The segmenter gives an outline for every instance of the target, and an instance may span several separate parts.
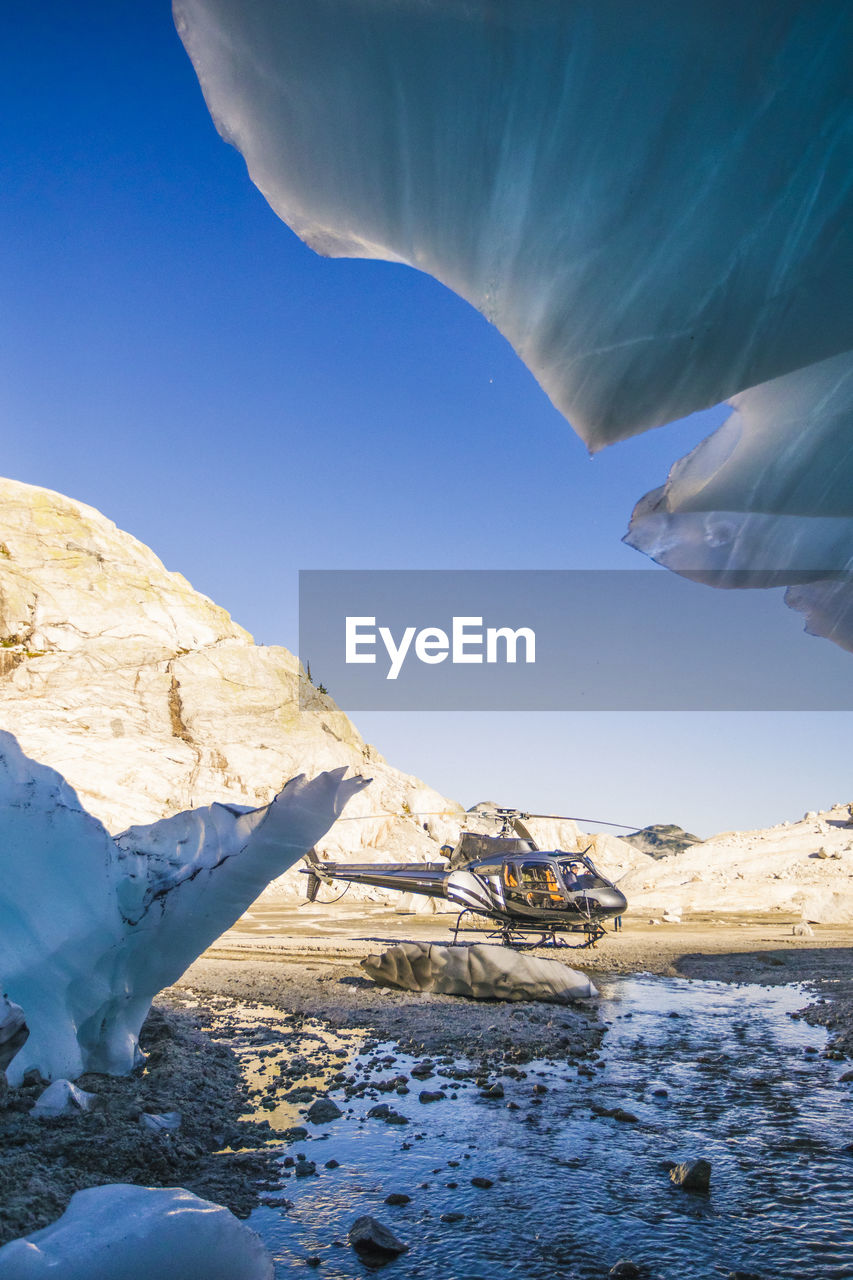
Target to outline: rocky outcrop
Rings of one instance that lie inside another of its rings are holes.
[[[339,824],[327,847],[335,855],[370,845],[408,856],[436,856],[438,842],[454,834],[438,817],[420,821],[402,815],[421,810],[463,810],[425,784],[389,766],[332,700],[308,683],[296,657],[282,646],[261,646],[221,608],[193,589],[181,574],[168,571],[152,551],[94,509],[55,492],[0,479],[0,728],[13,732],[28,755],[61,771],[87,808],[113,832],[216,801],[256,807],[268,803],[290,777],[345,765],[373,779],[367,794],[353,802],[352,813],[381,815],[373,822]]]
[[[257,807],[269,803],[289,777],[345,766],[373,780],[319,846],[331,858],[435,859],[443,842],[455,843],[464,817],[463,808],[416,778],[394,769],[367,743],[332,699],[309,683],[296,657],[282,646],[259,646],[224,610],[193,589],[181,574],[168,571],[153,552],[96,510],[59,493],[0,478],[0,728],[14,733],[26,754],[61,771],[88,810],[112,832],[215,802]],[[608,877],[645,865],[644,856],[610,836],[586,836],[572,823],[535,820],[530,830],[543,848],[591,848]],[[270,892],[292,898],[304,895],[303,878],[295,870],[279,880]],[[353,887],[350,896],[388,902],[399,899],[379,889]],[[430,908],[430,899],[417,899],[411,908]]]
[[[657,858],[680,852],[694,844],[701,843],[700,838],[673,824],[653,824],[621,838],[635,848],[652,857]]]
[[[629,874],[619,883],[633,911],[678,918],[692,914],[738,916],[773,915],[826,924],[853,923],[853,833],[847,804],[819,813],[810,811],[800,820],[749,832],[724,832],[679,853],[653,861]]]

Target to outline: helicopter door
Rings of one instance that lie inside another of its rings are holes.
[[[558,910],[567,905],[553,866],[547,862],[526,860],[506,864],[503,875],[505,891],[508,902],[524,910],[540,912],[544,910]]]

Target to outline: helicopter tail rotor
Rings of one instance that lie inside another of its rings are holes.
[[[320,861],[315,849],[311,848],[305,855],[305,860],[308,864],[309,869],[307,875],[306,894],[306,898],[309,903],[315,902],[321,882],[321,878],[316,872],[315,868],[318,866]]]

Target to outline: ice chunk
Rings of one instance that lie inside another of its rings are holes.
[[[187,1280],[273,1280],[273,1260],[257,1236],[227,1209],[197,1197],[184,1189],[152,1189],[122,1184],[114,1184],[77,1191],[60,1220],[24,1239],[15,1240],[0,1248],[0,1280],[40,1280],[55,1276],[65,1280]]]
[[[46,1078],[77,1078],[83,1071],[128,1072],[139,1059],[137,1037],[155,992],[177,979],[194,958],[239,917],[272,878],[279,876],[323,836],[349,799],[367,784],[363,778],[344,779],[344,769],[291,780],[273,802],[254,811],[213,804],[148,826],[131,828],[114,841],[101,824],[82,809],[74,792],[56,771],[26,758],[10,733],[0,735],[0,984],[23,1009],[31,1035],[7,1068],[10,1083],[19,1083],[28,1068],[37,1067]]]
[[[0,993],[0,1072],[2,1072],[18,1051],[29,1035],[24,1013],[20,1006],[11,1002]]]
[[[140,1123],[142,1127],[149,1131],[156,1133],[170,1132],[178,1130],[181,1125],[181,1116],[179,1112],[172,1111],[161,1114],[143,1113],[140,1117]]]
[[[31,1114],[38,1118],[51,1118],[63,1115],[70,1115],[76,1112],[90,1110],[98,1101],[96,1094],[86,1092],[65,1079],[58,1079],[49,1085],[40,1095],[31,1109]]]
[[[444,946],[426,943],[405,942],[362,960],[362,967],[379,985],[416,991],[465,996],[478,999],[517,1001],[535,1000],[559,1003],[594,998],[599,994],[587,976],[558,961],[522,954],[505,947],[477,944],[466,947]]]
[[[662,564],[715,585],[806,583],[853,564],[851,361],[853,337],[853,144],[848,103],[853,8],[842,0],[807,6],[796,0],[762,0],[750,6],[667,0],[653,15],[629,0],[470,0],[442,5],[375,0],[173,0],[175,19],[217,127],[244,155],[251,177],[278,214],[319,253],[401,261],[428,272],[475,305],[499,328],[592,450],[731,398],[736,413],[717,433],[674,468],[668,483],[638,505],[627,541]],[[824,627],[821,604],[799,594],[812,630],[853,645],[847,605]]]

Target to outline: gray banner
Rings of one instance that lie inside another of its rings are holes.
[[[596,710],[600,711],[723,710],[848,710],[853,708],[853,657],[828,642],[804,635],[802,618],[783,607],[781,590],[720,590],[697,584],[664,571],[354,571],[314,570],[300,572],[300,659],[344,710]]]

